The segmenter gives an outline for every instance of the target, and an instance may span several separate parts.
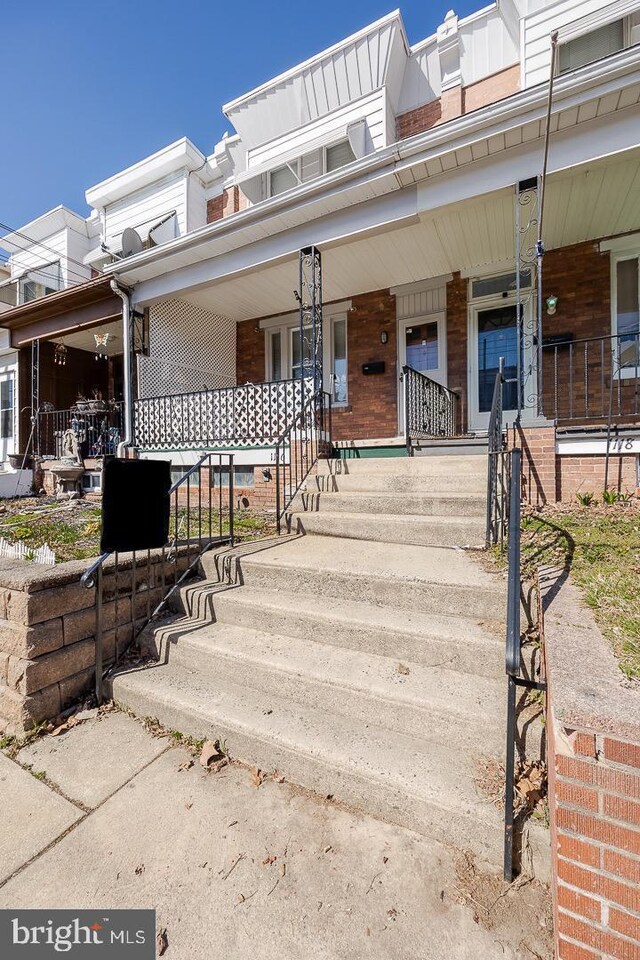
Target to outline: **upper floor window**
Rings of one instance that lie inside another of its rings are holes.
[[[623,18],[561,44],[558,51],[558,73],[563,74],[606,57],[623,49],[628,45],[627,24]]]
[[[273,197],[292,189],[301,183],[312,180],[322,175],[336,170],[355,160],[355,155],[348,138],[329,146],[317,149],[294,160],[270,171],[268,175],[268,196]]]
[[[60,265],[60,260],[43,266],[35,270],[30,271],[25,277],[20,280],[20,289],[19,300],[21,304],[37,299],[60,290],[62,286],[62,281]]]
[[[325,164],[326,168],[326,172],[331,172],[355,160],[355,156],[349,140],[345,140],[326,148]]]

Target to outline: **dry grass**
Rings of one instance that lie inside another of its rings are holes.
[[[587,604],[592,608],[600,629],[612,645],[622,671],[629,677],[640,679],[640,503],[636,500],[611,504],[559,505],[527,511],[522,520],[522,547],[523,575],[525,579],[533,577],[538,566],[543,564],[558,565],[570,571],[573,582],[580,588]]]

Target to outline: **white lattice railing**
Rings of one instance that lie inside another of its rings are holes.
[[[141,399],[135,402],[134,409],[135,444],[140,450],[195,449],[229,446],[273,445],[286,430],[313,392],[313,382],[310,378],[245,385],[227,388]]]

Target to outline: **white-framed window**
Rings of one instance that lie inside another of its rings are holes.
[[[613,347],[614,374],[621,378],[637,376],[640,368],[640,254],[621,253],[612,257],[612,329],[615,339]]]
[[[20,280],[19,293],[19,301],[21,305],[58,291],[62,288],[62,281],[60,261],[56,261],[45,265],[31,271]]]
[[[13,374],[9,374],[0,378],[0,439],[11,439],[14,435],[15,407],[15,382]]]
[[[324,172],[331,172],[344,166],[356,160],[354,152],[348,139],[346,139],[325,148],[325,159]]]
[[[283,318],[282,325],[272,325],[265,329],[266,375],[268,380],[279,380],[299,377],[301,373],[301,365],[309,363],[311,356],[311,328],[306,326],[302,352],[300,345],[300,334],[298,318],[291,314],[290,318]],[[338,313],[325,312],[323,319],[323,351],[324,389],[331,393],[334,406],[345,406],[348,402],[348,352],[347,315],[346,310]]]
[[[558,48],[557,74],[561,75],[596,61],[600,60],[629,46],[631,41],[631,26],[629,18],[622,18],[599,27],[589,32],[560,44]]]
[[[348,138],[338,142],[303,155],[298,158],[271,170],[267,175],[267,195],[273,197],[292,189],[300,184],[317,178],[326,173],[332,172],[350,163],[356,159],[354,151]]]

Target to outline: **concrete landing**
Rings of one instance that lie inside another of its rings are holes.
[[[345,960],[478,960],[551,960],[548,891],[537,882],[509,889],[500,878],[482,873],[463,851],[426,840],[411,831],[383,823],[268,778],[261,780],[236,764],[208,774],[197,762],[185,769],[191,755],[168,739],[156,740],[129,717],[110,714],[64,734],[67,772],[60,770],[60,790],[74,789],[73,766],[87,769],[85,746],[88,735],[106,753],[117,731],[118,743],[137,745],[141,757],[164,750],[131,778],[121,771],[119,788],[48,850],[28,865],[30,850],[22,849],[19,872],[0,888],[0,907],[156,908],[158,929],[165,929],[169,960],[247,960]],[[17,786],[18,804],[38,789],[42,823],[47,823],[48,799],[60,797],[12,761],[0,758]],[[98,763],[89,768],[97,793],[106,794],[113,784],[109,771]],[[54,737],[37,742],[42,765],[51,767],[59,748]],[[4,851],[13,828],[4,817],[0,822],[0,849]]]

